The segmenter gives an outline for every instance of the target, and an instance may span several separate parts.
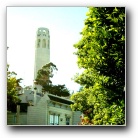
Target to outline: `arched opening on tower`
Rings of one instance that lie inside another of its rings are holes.
[[[43,36],[46,36],[46,30],[41,31],[43,32]]]
[[[50,40],[48,40],[48,48],[50,48]]]
[[[37,46],[39,49],[40,45],[40,41],[41,42],[39,38],[37,42]]]
[[[43,30],[43,33],[46,33],[46,30]]]
[[[46,48],[46,39],[43,39],[43,42],[42,47],[45,48]]]

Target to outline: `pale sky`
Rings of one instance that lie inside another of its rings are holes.
[[[73,53],[75,50],[73,45],[78,42],[81,38],[80,32],[81,32],[84,26],[84,21],[86,18],[86,13],[89,9],[85,7],[7,7],[7,45],[9,48],[7,52],[7,63],[10,64],[10,70],[16,72],[18,78],[23,78],[22,85],[23,86],[33,85],[34,69],[34,50],[35,46],[36,32],[39,27],[45,27],[49,29],[50,33],[50,61],[54,63],[57,66],[58,70],[54,76],[52,80],[53,84],[65,84],[68,89],[72,91],[72,90],[77,91],[80,86],[70,79],[79,71],[76,61],[77,61],[77,57]]]

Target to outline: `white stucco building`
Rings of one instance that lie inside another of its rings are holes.
[[[66,125],[77,125],[80,121],[80,117],[81,113],[82,112],[78,111],[73,112],[70,107],[70,104],[74,103],[68,99],[64,98],[54,95],[47,93],[40,99],[40,101],[35,105],[37,106],[30,106],[28,107],[27,118],[27,124],[30,125],[61,125],[59,126]]]
[[[18,123],[17,120],[17,114],[15,113],[8,113],[7,120],[7,124],[10,125],[19,125],[42,126],[57,125],[61,126],[70,125],[78,125],[80,121],[81,112],[79,111],[72,111],[70,105],[74,103],[66,97],[61,97],[47,93],[43,96],[37,95],[40,93],[37,93],[36,99],[36,103],[35,105],[33,104],[34,102],[33,91],[29,90],[27,90],[23,92],[25,93],[20,94],[19,96],[22,101],[21,102],[20,106],[24,104],[26,105],[29,101],[34,105],[27,106],[26,107],[26,112],[20,112],[18,116]]]

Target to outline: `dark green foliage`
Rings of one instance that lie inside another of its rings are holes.
[[[37,79],[36,77],[37,84],[41,85],[42,87],[43,92],[48,92],[55,95],[62,96],[66,97],[70,95],[69,90],[64,86],[66,85],[53,85],[51,80],[49,79],[52,78],[54,75],[54,71],[57,71],[58,70],[56,66],[56,65],[51,62],[50,63],[43,66],[42,69],[38,70]]]
[[[78,83],[82,85],[83,87],[82,91],[73,95],[72,98],[75,102],[75,104],[71,106],[74,110],[79,109],[91,120],[93,124],[125,124],[125,94],[124,90],[125,84],[125,7],[90,7],[87,15],[88,17],[85,21],[85,25],[81,33],[82,37],[80,41],[73,46],[77,49],[76,55],[78,56],[78,66],[84,69],[84,72],[80,75],[75,76],[74,80]],[[86,113],[89,112],[89,114]]]
[[[55,95],[60,96],[66,97],[70,95],[69,90],[64,86],[66,85],[54,85],[50,84],[52,85],[47,85],[43,86],[43,91],[46,91],[50,93]]]
[[[21,80],[23,79],[20,79],[22,78],[18,79],[16,77],[17,74],[14,72],[10,72],[9,69],[9,65],[7,65],[7,110],[10,111],[15,112],[16,110],[17,103],[18,105],[21,101],[18,97],[18,88],[22,87],[20,85]]]
[[[49,79],[53,77],[54,73],[53,72],[57,70],[57,69],[56,65],[51,62],[47,64],[42,67],[42,69],[38,70],[37,77],[36,79],[37,83],[41,85],[42,87],[47,84],[50,85],[48,84],[52,84],[52,81]]]

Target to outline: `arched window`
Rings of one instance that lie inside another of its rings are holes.
[[[43,33],[46,33],[46,30],[43,30]]]
[[[40,45],[40,39],[38,39],[37,42],[37,46],[39,49]]]
[[[50,40],[48,40],[48,48],[50,48]]]
[[[43,39],[42,47],[45,48],[46,48],[46,39]]]

